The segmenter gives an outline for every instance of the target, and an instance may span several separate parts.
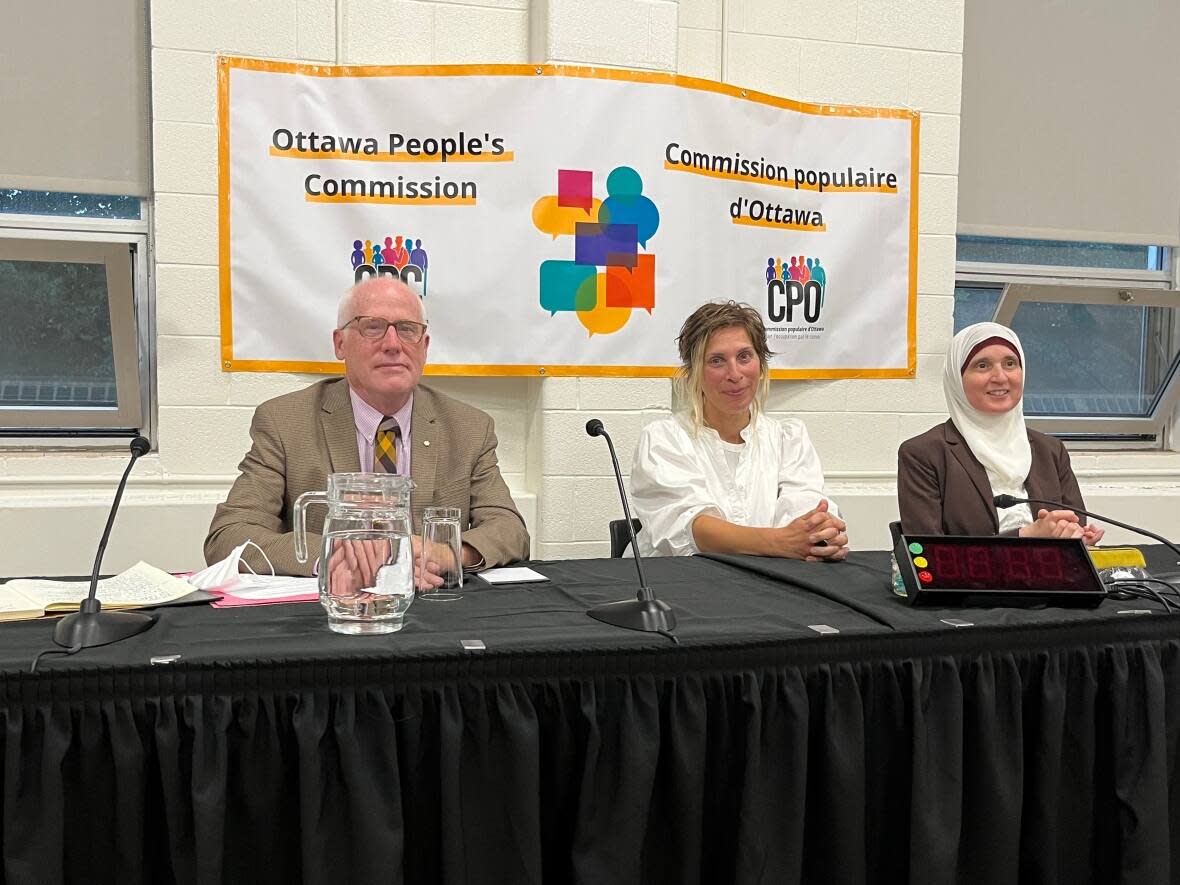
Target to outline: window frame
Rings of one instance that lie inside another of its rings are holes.
[[[113,357],[120,404],[115,410],[41,407],[36,409],[0,408],[0,450],[25,449],[122,449],[127,439],[140,433],[155,443],[155,311],[150,286],[149,203],[143,201],[140,219],[113,219],[0,213],[0,257],[11,260],[38,260],[44,245],[70,243],[97,248],[82,259],[90,262],[107,247],[108,292]],[[60,250],[51,260],[60,261]],[[22,241],[32,241],[23,249]]]
[[[1175,285],[1177,250],[1170,249],[1163,262],[1167,269],[1159,270],[956,261],[956,287],[1000,288],[1001,292],[992,320],[1009,327],[1021,303],[1032,302],[1144,307],[1161,306],[1180,310],[1180,294]],[[1028,426],[1065,439],[1074,448],[1171,449],[1178,423],[1177,405],[1180,401],[1180,348],[1165,372],[1157,397],[1149,416],[1027,416]],[[1155,440],[1144,440],[1143,436],[1155,436]]]

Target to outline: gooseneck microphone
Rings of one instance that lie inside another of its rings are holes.
[[[127,480],[136,460],[150,451],[150,443],[145,437],[138,436],[130,442],[131,456],[118,487],[98,549],[91,576],[88,596],[80,605],[79,612],[63,617],[55,627],[53,638],[58,645],[74,650],[110,644],[147,630],[155,623],[156,616],[138,612],[102,611],[100,601],[96,598],[98,578],[104,554]]]
[[[601,436],[606,440],[618,486],[631,543],[640,585],[636,600],[626,600],[598,605],[586,611],[589,616],[605,623],[624,628],[649,632],[670,633],[676,626],[676,616],[668,604],[657,599],[645,580],[633,522],[619,464],[612,439],[605,429],[601,420],[595,418],[586,423],[586,432],[593,437]]]
[[[1026,498],[1021,498],[1011,495],[1003,494],[993,497],[993,503],[998,508],[1005,508],[1015,506],[1019,504],[1034,504],[1049,505],[1057,509],[1069,510],[1103,522],[1111,524],[1153,539],[1168,547],[1180,557],[1180,548],[1165,538],[1143,528],[1119,521],[1109,517],[1060,502],[1042,499]]]

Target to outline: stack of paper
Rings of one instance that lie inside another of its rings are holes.
[[[222,608],[282,603],[311,602],[318,600],[318,579],[263,575],[244,575],[239,581],[213,591],[221,594],[221,598],[213,603],[213,607]]]

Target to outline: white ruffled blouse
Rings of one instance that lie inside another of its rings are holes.
[[[745,445],[726,444],[712,428],[702,427],[694,439],[687,419],[676,415],[649,424],[641,433],[632,466],[631,491],[636,515],[644,526],[638,537],[641,552],[648,555],[690,555],[698,552],[691,528],[696,517],[705,513],[742,526],[779,527],[814,508],[824,498],[821,463],[802,422],[796,419],[774,420],[761,414],[740,433]],[[735,467],[730,467],[734,448],[739,448]],[[828,499],[831,513],[838,515],[836,504]]]

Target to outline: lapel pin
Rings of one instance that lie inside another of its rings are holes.
[[[430,441],[428,440],[424,440],[423,442],[423,446],[425,447],[429,447],[430,445]]]

